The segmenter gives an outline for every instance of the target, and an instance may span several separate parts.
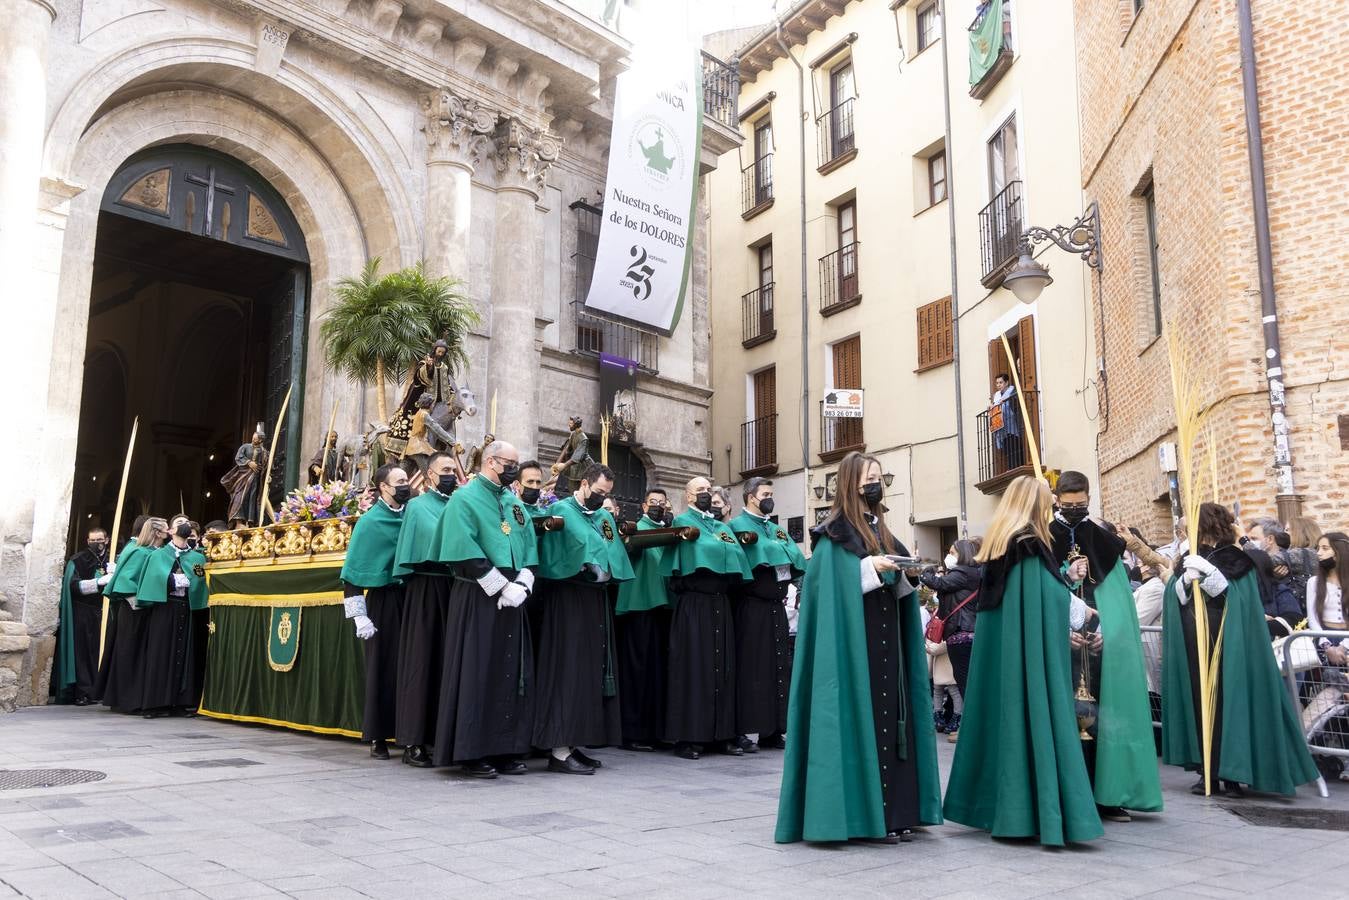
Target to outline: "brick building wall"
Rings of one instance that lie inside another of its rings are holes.
[[[1166,337],[1156,334],[1144,189],[1153,186],[1163,322],[1179,330],[1194,354],[1193,371],[1208,405],[1219,462],[1219,497],[1225,503],[1239,502],[1243,518],[1275,511],[1270,416],[1264,371],[1261,311],[1235,5],[1231,0],[1192,0],[1179,4],[1147,3],[1135,18],[1132,1],[1076,0],[1084,191],[1100,204],[1105,265],[1098,287],[1096,339],[1106,369],[1099,444],[1104,512],[1108,518],[1145,527],[1152,538],[1163,539],[1168,529],[1163,476],[1156,460],[1158,444],[1175,438]],[[1345,158],[1349,158],[1349,100],[1337,61],[1349,48],[1349,34],[1292,0],[1252,0],[1278,309],[1297,490],[1324,529],[1349,525],[1344,499],[1349,486],[1336,416],[1349,410],[1349,312],[1338,277],[1349,262],[1344,232],[1349,219]]]

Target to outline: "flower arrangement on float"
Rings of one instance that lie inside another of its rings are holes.
[[[276,520],[279,524],[320,521],[358,515],[366,511],[373,502],[371,494],[347,481],[332,481],[322,484],[295,488],[287,495],[278,512]]]

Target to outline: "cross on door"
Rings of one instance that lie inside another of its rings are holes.
[[[206,200],[204,224],[202,234],[208,237],[212,237],[215,195],[218,192],[228,195],[235,194],[235,188],[216,181],[216,170],[214,166],[210,166],[205,177],[192,173],[184,174],[184,180],[190,183],[206,187]],[[222,239],[228,239],[228,235],[221,235]]]

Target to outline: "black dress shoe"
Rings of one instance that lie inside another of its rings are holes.
[[[730,740],[721,744],[719,748],[720,752],[726,755],[739,756],[743,756],[745,752],[736,740]]]
[[[80,707],[87,706],[90,702],[88,698],[83,696],[79,696],[74,701],[74,705]]]
[[[700,752],[694,745],[687,743],[680,743],[675,746],[674,755],[680,758],[690,760],[699,760],[701,756]]]
[[[382,760],[388,760],[390,757],[386,741],[382,740],[376,740],[371,742],[371,746],[370,753],[372,758]]]
[[[402,758],[403,763],[410,766],[422,768],[428,768],[434,766],[424,746],[420,745],[413,745],[405,748]]]
[[[775,734],[773,735],[761,736],[757,743],[758,749],[776,749],[778,750],[785,749],[785,742],[781,734]]]
[[[575,751],[564,760],[559,760],[555,757],[550,755],[548,763],[548,771],[564,774],[579,775],[593,775],[596,769],[579,761]]]
[[[494,779],[498,777],[498,770],[491,764],[482,760],[471,763],[466,763],[463,767],[465,774],[475,778],[486,779]]]
[[[584,765],[596,769],[603,768],[603,763],[601,760],[594,758],[583,752],[579,747],[572,751],[572,756]]]
[[[622,744],[622,749],[634,752],[654,752],[655,748],[653,744],[637,741],[633,741]]]
[[[900,843],[902,839],[899,832],[889,832],[883,837],[874,838],[872,837],[865,837],[853,839],[861,843],[880,844],[895,845]]]
[[[498,773],[505,775],[520,775],[528,773],[529,770],[527,765],[523,760],[511,758],[497,761],[493,764]]]
[[[741,735],[736,738],[736,742],[740,748],[745,753],[758,753],[759,747],[745,735]]]

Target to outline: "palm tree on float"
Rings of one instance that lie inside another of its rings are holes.
[[[444,338],[449,345],[448,363],[453,371],[468,364],[464,341],[467,332],[481,318],[460,288],[462,283],[450,277],[428,277],[422,263],[385,275],[379,276],[380,258],[368,261],[359,277],[345,277],[336,284],[330,309],[324,313],[320,334],[329,367],[365,385],[373,381],[376,389],[378,414],[381,423],[389,423],[386,383],[391,374],[398,377],[421,359],[435,340]]]

